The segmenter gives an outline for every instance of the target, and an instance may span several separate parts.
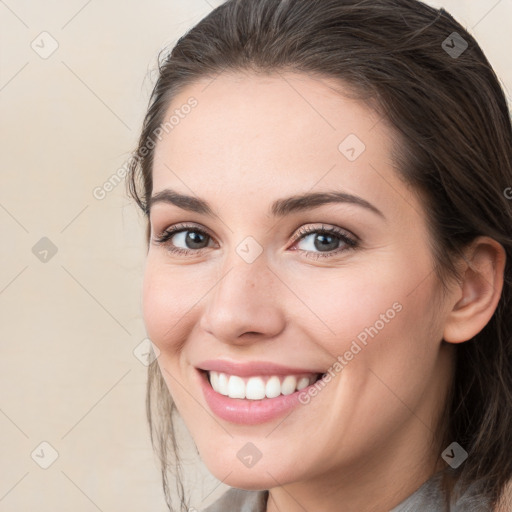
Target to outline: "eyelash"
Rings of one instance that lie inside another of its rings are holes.
[[[356,248],[358,245],[358,239],[354,236],[345,231],[335,227],[325,228],[322,224],[321,228],[309,226],[300,228],[297,233],[293,237],[293,244],[303,239],[308,235],[313,233],[334,235],[347,246],[327,252],[313,252],[301,249],[296,249],[300,252],[305,253],[306,257],[316,259],[333,257],[338,254],[347,250]],[[213,238],[207,231],[194,225],[178,224],[167,229],[153,239],[155,243],[163,245],[168,245],[168,250],[172,253],[183,255],[188,255],[191,253],[199,253],[208,248],[194,249],[185,249],[173,246],[167,242],[176,234],[185,231],[189,231],[200,234],[209,238]]]

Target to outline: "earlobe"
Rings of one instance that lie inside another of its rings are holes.
[[[493,316],[501,296],[503,284],[506,254],[502,245],[490,237],[477,237],[465,251],[463,260],[464,268],[452,309],[446,319],[443,338],[446,342],[455,343],[460,343],[471,339],[481,331]]]

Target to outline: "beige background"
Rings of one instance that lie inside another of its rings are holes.
[[[110,178],[126,161],[136,141],[153,81],[157,50],[175,40],[221,1],[207,0],[160,0],[140,1],[58,0],[48,1],[8,0],[0,2],[1,65],[0,88],[2,138],[0,204],[1,249],[0,258],[0,511],[161,511],[165,509],[156,462],[150,447],[144,409],[146,366],[134,355],[145,336],[141,315],[140,293],[144,252],[143,221],[126,196],[123,182],[99,201],[92,191]],[[446,8],[476,36],[508,91],[512,90],[512,68],[509,53],[512,43],[512,0],[448,0],[429,3]],[[194,468],[196,479],[193,505],[201,509],[224,490],[211,476],[202,481]],[[39,467],[52,461],[52,448],[39,443],[49,443],[59,456],[47,470]],[[58,250],[55,256],[42,240],[46,236]],[[45,55],[58,43],[58,47],[51,56]],[[190,467],[197,468],[191,455]]]

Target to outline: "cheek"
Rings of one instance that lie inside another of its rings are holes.
[[[170,325],[168,321],[169,314],[172,314],[169,308],[172,304],[173,297],[161,275],[157,281],[156,274],[152,269],[147,268],[144,276],[143,287],[143,318],[147,333],[152,342],[161,350],[162,348],[162,342],[165,336],[165,332],[169,329]]]
[[[170,272],[168,268],[158,262],[158,258],[150,255],[147,260],[143,283],[142,303],[144,324],[149,337],[156,346],[162,351],[172,351],[173,347],[178,347],[182,338],[190,327],[195,304],[199,301],[203,293],[196,283],[190,281],[187,273]]]
[[[442,318],[436,314],[436,282],[431,270],[431,263],[426,252],[424,258],[417,257],[415,263],[411,265],[411,255],[404,254],[402,259],[393,254],[393,259],[384,257],[376,259],[376,263],[359,271],[354,268],[314,281],[304,276],[301,290],[310,290],[303,298],[317,318],[307,328],[310,338],[327,350],[330,355],[336,357],[345,355],[351,366],[388,366],[400,371],[406,362],[408,367],[424,357],[435,357],[442,334]]]
[[[195,296],[198,292],[190,293],[194,288],[181,277],[175,272],[171,272],[169,268],[156,257],[150,254],[147,260],[144,274],[142,295],[143,317],[147,335],[160,352],[157,361],[163,378],[175,404],[180,412],[188,416],[187,409],[190,405],[190,397],[183,390],[184,383],[186,376],[182,367],[182,349],[193,326],[191,310],[193,305],[198,299],[190,296]]]
[[[336,394],[339,404],[351,400],[351,395],[356,389],[357,403],[353,404],[355,430],[362,428],[375,428],[373,435],[377,437],[378,430],[392,429],[406,419],[433,390],[432,382],[435,377],[442,331],[442,318],[435,319],[437,285],[433,274],[424,280],[424,268],[412,269],[405,267],[391,267],[390,272],[373,275],[371,281],[365,280],[366,286],[359,287],[354,283],[354,290],[361,295],[361,300],[344,298],[341,303],[347,311],[336,317],[331,307],[331,317],[333,322],[338,318],[336,327],[341,334],[338,343],[332,343],[329,349],[330,353],[344,358],[342,374]],[[375,424],[375,415],[379,416],[379,424]]]
[[[330,367],[334,378],[327,384],[330,401],[334,406],[327,411],[323,409],[324,401],[313,397],[310,404],[311,412],[302,426],[313,435],[318,423],[313,418],[322,417],[327,432],[331,432],[334,445],[344,446],[344,439],[353,439],[353,449],[366,450],[363,446],[355,445],[362,439],[381,440],[411,416],[411,410],[416,410],[429,394],[433,377],[436,373],[442,318],[432,322],[436,308],[435,300],[436,282],[423,265],[411,269],[405,265],[391,265],[386,267],[369,269],[365,273],[347,272],[345,278],[318,281],[307,302],[329,328],[319,331],[318,320],[308,322],[303,318],[301,325],[307,329],[309,339],[314,341],[324,354],[328,352],[335,360]]]

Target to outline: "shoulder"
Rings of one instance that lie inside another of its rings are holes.
[[[224,512],[228,510],[231,512],[265,512],[268,495],[268,491],[248,491],[233,488],[224,493],[221,497],[206,509],[202,512]]]
[[[419,510],[427,512],[492,512],[493,509],[488,499],[483,496],[479,483],[477,482],[471,485],[462,493],[458,482],[453,490],[443,481],[444,477],[449,476],[450,472],[444,471],[436,474],[403,502],[393,509],[391,512],[415,512]]]

